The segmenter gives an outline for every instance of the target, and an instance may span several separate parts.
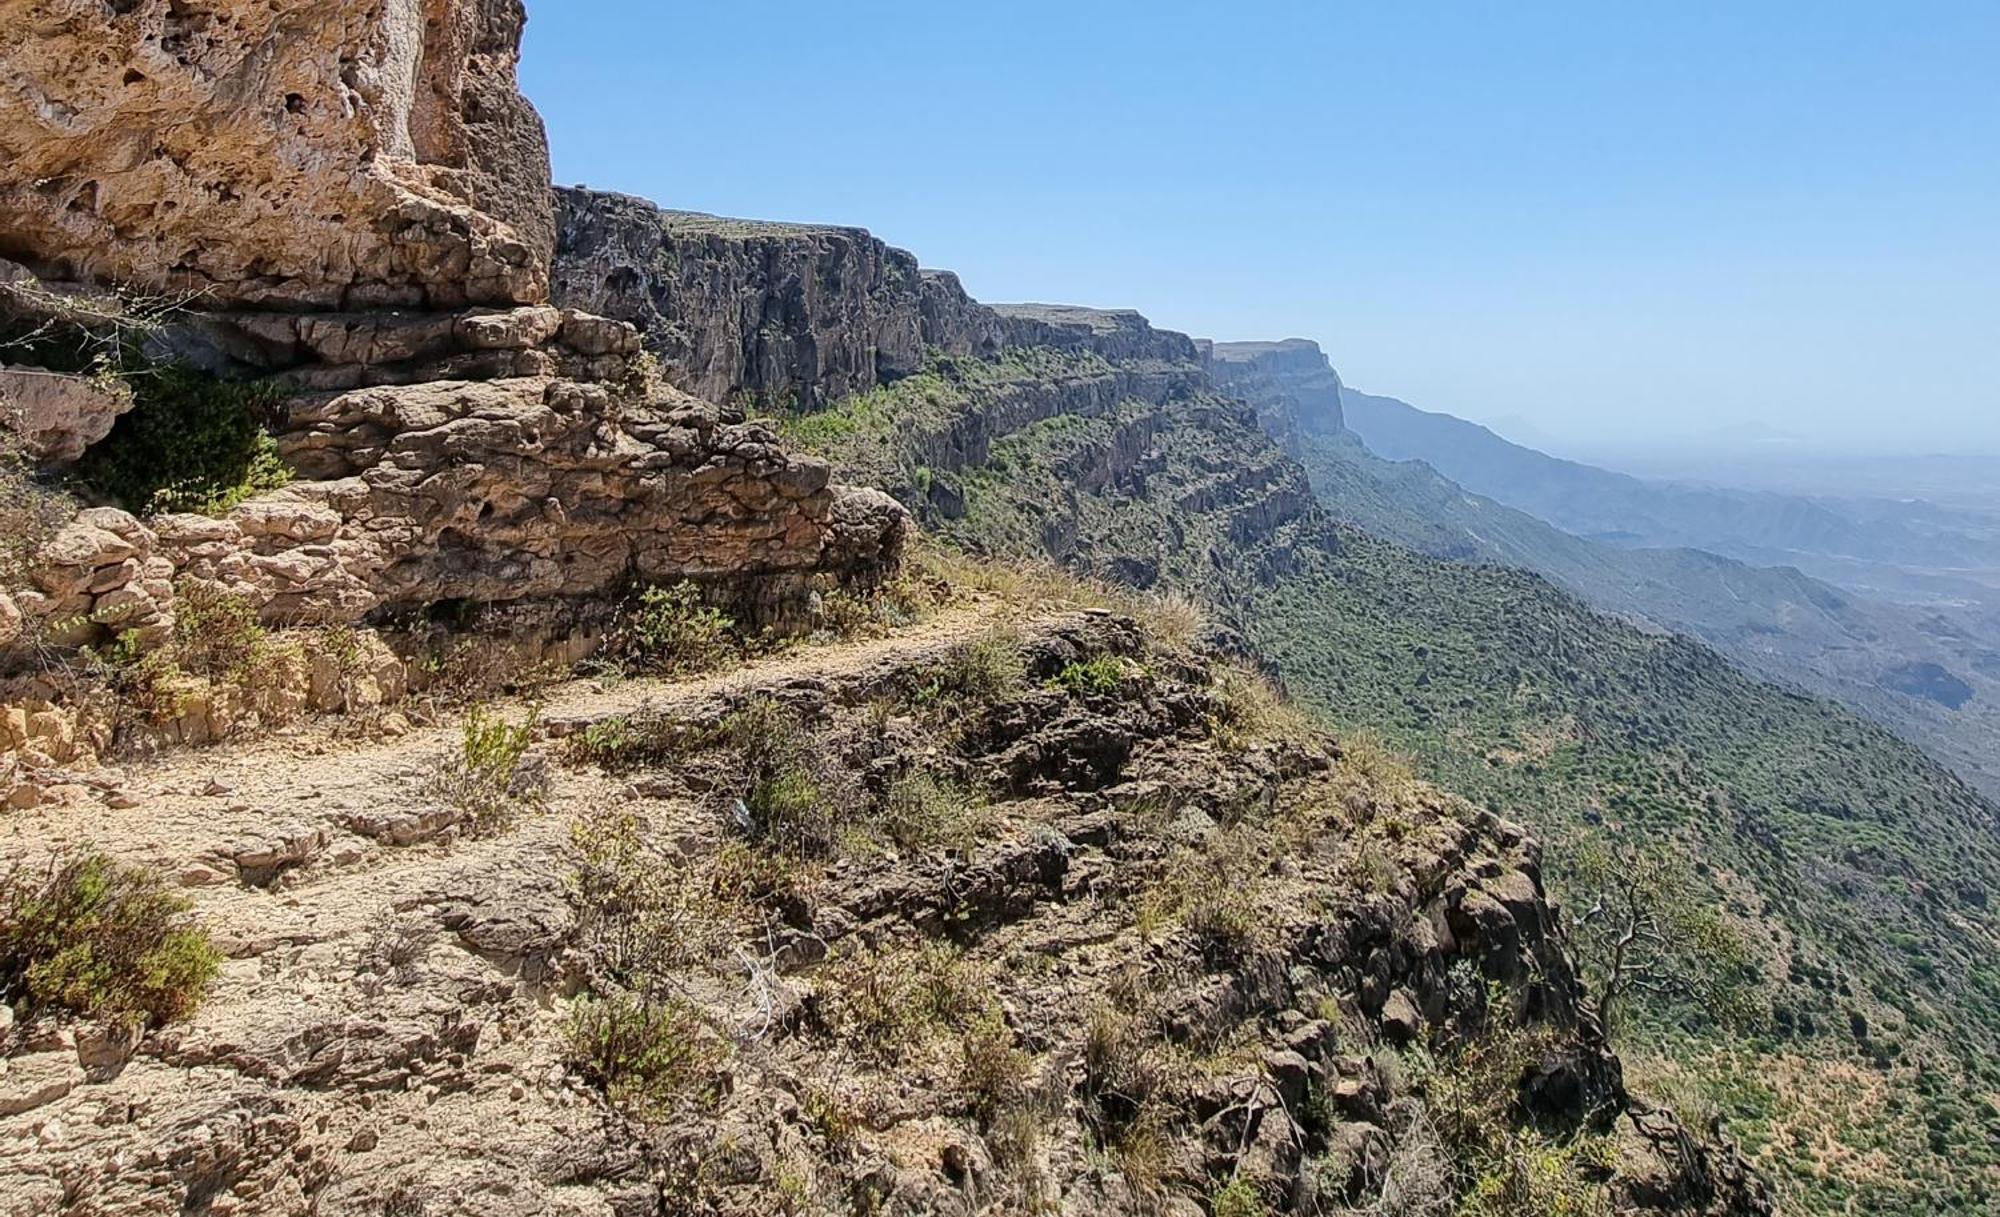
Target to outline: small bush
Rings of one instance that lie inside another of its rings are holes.
[[[1250,1181],[1239,1176],[1215,1191],[1210,1200],[1210,1217],[1266,1217],[1268,1209]]]
[[[0,446],[0,588],[19,589],[27,587],[33,558],[76,512],[79,505],[67,495],[39,478],[25,456],[9,446]]]
[[[99,851],[88,850],[56,857],[42,873],[18,867],[0,880],[0,994],[31,1009],[60,1008],[88,1016],[159,1024],[187,1017],[199,1004],[222,961],[205,932],[188,918],[189,904],[149,871],[117,863]]]
[[[177,585],[175,604],[174,657],[177,664],[190,674],[216,681],[241,682],[268,654],[269,637],[259,620],[258,607],[246,597],[233,594],[211,583],[184,579]]]
[[[594,765],[612,773],[623,773],[680,762],[721,742],[725,733],[720,728],[688,724],[656,711],[643,711],[637,713],[611,716],[593,723],[561,744],[562,757],[571,764]]]
[[[1019,691],[1027,681],[1026,666],[1019,639],[1012,631],[993,632],[967,645],[932,671],[929,679],[919,687],[914,700],[921,705],[989,705],[1003,700]]]
[[[654,999],[619,996],[606,998],[586,997],[576,1003],[566,1026],[570,1058],[577,1069],[612,1100],[644,1118],[661,1119],[686,1106],[704,1104],[716,1098],[717,1072],[724,1056],[722,1046],[691,1005],[678,999]]]
[[[997,1007],[991,1007],[974,1020],[961,1037],[962,1084],[974,1115],[983,1125],[992,1126],[1003,1112],[1020,1107],[1026,1100],[1029,1090],[1030,1058],[1016,1046],[1016,1036]]]
[[[821,858],[833,852],[839,842],[842,829],[858,808],[858,796],[849,777],[822,750],[820,744],[793,713],[769,698],[762,698],[733,713],[723,724],[722,735],[735,750],[743,782],[739,829],[754,842],[796,858]]]
[[[458,812],[469,833],[487,835],[504,830],[522,814],[542,808],[547,802],[546,776],[528,771],[522,764],[534,736],[534,721],[516,726],[482,707],[473,707],[465,717],[459,749],[439,766],[429,784],[432,795]]]
[[[1047,682],[1049,687],[1065,690],[1073,697],[1104,697],[1116,695],[1122,690],[1127,676],[1126,662],[1114,655],[1102,655],[1087,661],[1071,662]]]
[[[625,630],[622,649],[627,664],[637,671],[667,675],[688,674],[711,670],[726,663],[736,653],[730,637],[735,624],[730,616],[704,603],[700,588],[689,580],[670,587],[652,586],[643,590]]]
[[[963,1030],[992,1003],[990,979],[966,963],[959,951],[938,943],[910,949],[886,952],[863,951],[826,965],[816,986],[822,1022],[837,1038],[890,1059],[899,1059],[941,1030]]]
[[[106,439],[88,450],[77,469],[84,481],[141,515],[180,511],[221,514],[251,496],[286,485],[293,477],[259,418],[279,399],[280,391],[270,384],[220,381],[184,366],[166,366],[134,372],[127,378],[135,397],[134,408],[119,419]]]
[[[574,862],[569,884],[571,901],[577,911],[577,939],[603,974],[632,987],[643,987],[653,978],[709,960],[723,951],[740,911],[737,905],[719,892],[713,876],[682,857],[647,849],[637,815],[619,808],[599,807],[581,814],[570,828]]]
[[[902,848],[916,849],[942,845],[964,845],[977,835],[979,815],[977,800],[963,785],[920,768],[900,776],[889,787],[875,821],[882,834]]]

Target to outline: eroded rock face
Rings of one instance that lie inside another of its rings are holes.
[[[1295,339],[1273,342],[1207,343],[1203,347],[1204,362],[1212,379],[1222,389],[1259,405],[1266,426],[1281,436],[1296,426],[1296,417],[1312,418],[1314,425],[1333,432],[1343,427],[1342,382],[1318,344],[1309,340]],[[1274,410],[1266,403],[1287,402],[1290,410]]]
[[[192,578],[251,601],[270,623],[345,623],[447,601],[493,604],[604,595],[633,577],[658,582],[698,580],[753,618],[782,616],[782,602],[813,575],[863,580],[893,561],[905,539],[908,515],[886,495],[831,486],[825,462],[789,456],[759,424],[723,424],[715,408],[666,389],[652,402],[629,401],[603,386],[556,380],[520,379],[377,388],[301,398],[293,404],[282,450],[309,479],[245,503],[222,518],[166,514],[145,522],[108,507],[84,512],[43,548],[22,607],[39,619],[85,623],[150,640],[170,630],[176,582]]]
[[[1023,303],[991,306],[1002,320],[1008,346],[1087,350],[1112,362],[1141,361],[1192,363],[1199,359],[1195,342],[1184,334],[1154,328],[1142,314],[1128,309],[1101,309],[1078,306]]]
[[[65,463],[77,460],[89,446],[107,436],[119,416],[132,408],[131,392],[97,378],[56,373],[36,368],[0,368],[0,424],[12,429],[22,441],[27,456],[40,463]]]
[[[858,229],[763,223],[664,210],[640,199],[576,188],[557,190],[560,226],[553,292],[557,302],[637,324],[678,387],[713,401],[746,398],[810,409],[920,370],[928,347],[962,355],[995,353],[1002,342],[1000,319],[968,297],[954,275],[920,271],[914,258]]]
[[[0,252],[49,274],[198,297],[203,305],[325,309],[544,301],[553,233],[545,136],[538,116],[516,90],[515,69],[525,13],[519,0],[127,0],[112,4],[43,0],[0,0]]]

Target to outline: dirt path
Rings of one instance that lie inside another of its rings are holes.
[[[325,1185],[326,1211],[375,1211],[383,1181],[399,1171],[512,1179],[535,1163],[602,1140],[605,1130],[562,1058],[563,977],[542,973],[572,931],[567,838],[578,813],[603,806],[643,806],[651,824],[686,832],[710,812],[679,799],[641,795],[629,779],[553,765],[550,807],[489,838],[458,835],[426,780],[459,745],[460,715],[394,738],[345,739],[336,720],[267,738],[127,764],[117,787],[119,809],[93,793],[7,816],[0,832],[0,866],[43,859],[54,849],[91,843],[120,860],[157,867],[185,892],[227,958],[206,1002],[190,1022],[153,1034],[135,1054],[106,1067],[69,1031],[0,1064],[0,1215],[59,1211],[59,1197],[96,1194],[107,1212],[143,1212],[184,1186],[130,1171],[134,1155],[201,1173],[220,1161],[232,1178],[299,1180],[304,1160],[344,1163]],[[652,707],[689,709],[735,693],[929,663],[1001,624],[1033,629],[1014,604],[971,599],[889,637],[798,648],[721,673],[685,680],[568,681],[532,699],[547,722],[576,724]],[[302,1210],[318,1201],[256,1193],[239,1212]],[[519,697],[497,707],[517,721],[532,703]]]
[[[449,846],[397,843],[426,833],[419,822],[425,777],[456,747],[463,715],[457,715],[382,741],[339,737],[337,721],[321,721],[295,731],[201,751],[182,751],[124,766],[120,793],[136,805],[116,809],[92,796],[7,816],[0,838],[0,866],[45,856],[53,849],[89,842],[122,860],[158,867],[178,881],[225,936],[242,935],[248,947],[296,918],[319,890],[345,872],[368,869],[378,881],[438,866],[445,851],[470,859],[507,853],[546,835],[550,825],[525,824],[517,834]],[[1013,609],[996,599],[965,602],[888,637],[797,648],[723,672],[687,679],[575,680],[496,706],[517,721],[534,704],[547,721],[595,720],[651,707],[670,708],[799,679],[840,677],[952,647],[1001,623]],[[309,861],[323,874],[267,893],[267,874]]]

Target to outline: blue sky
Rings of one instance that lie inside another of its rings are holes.
[[[1020,2],[1009,4],[532,0],[523,85],[549,121],[557,180],[637,193],[669,206],[751,217],[858,224],[962,276],[976,296],[1138,307],[1161,325],[1215,338],[1314,337],[1356,387],[1481,420],[1515,417],[1567,442],[1683,436],[1751,421],[1835,446],[2000,451],[2000,2],[1977,2],[1385,3]]]

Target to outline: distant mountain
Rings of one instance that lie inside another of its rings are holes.
[[[1552,456],[1509,441],[1480,425],[1349,388],[1343,392],[1344,423],[1377,455],[1391,461],[1422,460],[1462,487],[1522,510],[1577,536],[1625,546],[1692,546],[1763,565],[1787,564],[1879,594],[1922,601],[1967,594],[1987,572],[2000,572],[2000,534],[1992,521],[1922,502],[1820,497],[1651,481]]]
[[[1929,749],[1990,793],[2000,794],[2000,622],[1988,614],[1899,604],[1836,588],[1791,566],[1759,566],[1688,545],[1652,547],[1579,537],[1530,512],[1471,491],[1436,466],[1443,461],[1543,504],[1577,505],[1594,493],[1609,504],[1595,509],[1601,519],[1618,512],[1653,533],[1672,531],[1674,509],[1746,532],[1853,538],[1854,522],[1809,502],[1780,496],[1660,486],[1513,445],[1478,425],[1343,388],[1340,414],[1321,409],[1325,382],[1338,379],[1322,355],[1315,369],[1294,349],[1281,367],[1255,347],[1223,343],[1211,349],[1211,373],[1220,384],[1257,405],[1266,428],[1304,464],[1319,495],[1336,514],[1374,534],[1437,557],[1530,569],[1628,620],[1701,639],[1756,674],[1838,699]],[[1395,460],[1377,452],[1370,434],[1381,436]],[[1770,522],[1753,519],[1759,509],[1777,513]]]

